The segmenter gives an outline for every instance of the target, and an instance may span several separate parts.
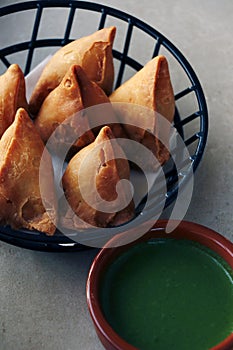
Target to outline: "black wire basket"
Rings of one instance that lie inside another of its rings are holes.
[[[107,26],[116,25],[118,34],[115,39],[113,50],[115,69],[115,88],[137,71],[141,69],[146,62],[159,54],[164,54],[168,59],[175,96],[176,106],[174,125],[189,151],[191,163],[191,169],[184,174],[179,174],[174,164],[165,165],[164,170],[167,183],[167,190],[165,194],[165,208],[176,200],[177,192],[188,184],[189,176],[197,169],[203,154],[206,143],[208,131],[208,115],[206,103],[202,88],[196,74],[187,60],[179,50],[165,37],[153,28],[135,17],[104,5],[82,1],[69,1],[61,0],[53,1],[31,1],[7,6],[0,9],[1,21],[16,21],[19,34],[18,41],[10,43],[7,34],[3,37],[7,40],[5,47],[1,47],[0,52],[1,68],[2,72],[13,63],[18,63],[24,70],[25,77],[48,53],[53,53],[58,47],[63,46],[73,40]],[[44,251],[78,251],[86,246],[75,242],[66,236],[58,233],[51,237],[39,232],[21,229],[17,231],[3,225],[0,229],[0,239],[11,244],[26,248]],[[143,220],[152,218],[158,201],[155,188],[154,193],[154,200]],[[65,26],[56,26],[58,15],[62,18]],[[46,36],[40,30],[46,25]],[[143,208],[143,203],[137,209],[138,213]],[[28,36],[26,40],[22,36],[23,31]],[[183,178],[178,181],[179,176]]]

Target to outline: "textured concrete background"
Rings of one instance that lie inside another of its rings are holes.
[[[233,4],[232,0],[180,0],[175,2],[171,0],[142,1],[134,0],[121,1],[117,0],[102,1],[102,3],[130,13],[150,24],[170,39],[183,53],[193,66],[203,86],[208,103],[210,124],[208,143],[203,160],[196,174],[193,198],[185,219],[203,224],[220,232],[233,241],[232,224],[233,187],[232,183],[233,163],[233,149],[232,140],[233,130],[232,107],[233,67],[233,26],[232,22]],[[50,254],[29,251],[0,243],[0,350],[99,350],[103,349],[96,336],[86,307],[85,286],[88,270],[93,259],[96,254],[95,250],[69,254]],[[17,34],[21,39],[30,34],[30,19],[19,18],[22,27],[14,20],[0,19],[0,44],[11,43]],[[49,26],[56,22],[58,31],[63,28],[59,21],[62,20],[63,14],[54,18],[50,17]],[[17,1],[1,0],[0,7]],[[42,38],[48,28],[44,27],[40,34]],[[91,20],[84,25],[92,26]],[[133,49],[144,50],[142,46]]]

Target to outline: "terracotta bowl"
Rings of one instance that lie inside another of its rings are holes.
[[[160,221],[148,232],[136,241],[124,246],[113,248],[107,248],[112,242],[107,243],[103,249],[99,253],[94,260],[89,273],[86,290],[88,307],[98,336],[106,350],[137,350],[136,348],[125,341],[110,327],[102,312],[99,300],[99,294],[100,280],[108,265],[120,254],[121,254],[137,243],[145,241],[152,238],[163,238],[169,235],[165,233],[166,221]],[[197,224],[183,221],[179,225],[169,236],[171,238],[193,240],[211,249],[222,257],[233,270],[233,244],[228,240],[213,230]],[[233,350],[233,333],[219,344],[209,350]],[[113,239],[116,240],[117,236]]]

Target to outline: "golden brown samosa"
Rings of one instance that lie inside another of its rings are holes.
[[[112,109],[109,99],[101,88],[94,82],[89,79],[81,67],[77,65],[73,65],[69,69],[62,81],[45,99],[35,120],[35,125],[39,132],[43,141],[46,142],[59,125],[64,124],[58,128],[55,135],[56,143],[63,144],[70,139],[72,143],[73,136],[78,135],[80,136],[78,140],[75,144],[77,150],[94,141],[96,133],[100,130],[101,127],[93,127],[93,133],[90,129],[95,125],[93,121],[95,120],[101,124],[102,114],[100,115],[98,120],[98,111],[90,109],[84,114],[78,113],[80,111],[93,105],[104,104],[104,106],[99,113],[103,112],[108,120],[115,123],[111,125],[113,132],[116,137],[121,137],[122,129],[118,123]]]
[[[170,128],[169,126],[173,121],[175,110],[175,103],[174,94],[170,78],[168,63],[164,56],[157,56],[146,64],[141,70],[137,72],[134,76],[124,83],[110,95],[110,102],[120,102],[124,104],[116,107],[118,110],[118,116],[129,138],[139,142],[149,148],[157,158],[161,165],[169,158],[169,152],[168,148]],[[163,122],[163,118],[159,118],[158,113],[164,117],[168,122]],[[156,113],[151,113],[147,110],[155,111]],[[135,106],[126,105],[127,103],[135,105]],[[162,144],[160,138],[164,139]],[[137,126],[139,121],[140,128]],[[145,110],[139,106],[145,107]],[[151,133],[147,131],[149,129]]]
[[[81,150],[71,159],[63,176],[62,180],[65,196],[70,206],[62,220],[63,225],[69,228],[81,228],[90,225],[97,227],[117,226],[126,222],[133,218],[134,214],[134,204],[131,195],[131,191],[122,184],[119,187],[119,181],[123,179],[129,180],[130,171],[128,162],[121,148],[114,137],[110,128],[105,125],[101,130],[95,141]],[[101,203],[104,199],[105,204]]]
[[[112,51],[112,47],[115,35],[116,29],[115,27],[108,27],[100,30],[88,36],[76,40],[66,45],[57,51],[45,67],[33,92],[29,104],[30,112],[35,115],[37,114],[44,99],[61,81],[71,65],[76,64],[81,65],[90,80],[95,81],[107,94],[111,93],[114,77],[114,72]]]
[[[17,64],[12,64],[3,75],[0,76],[0,138],[1,138],[6,129],[11,125],[14,119],[16,111],[20,107],[27,109],[28,105],[27,104],[25,93],[25,82],[23,72]]]
[[[13,123],[4,133],[0,142],[0,222],[3,224],[8,224],[15,228],[20,228],[35,229],[49,235],[53,235],[56,228],[54,223],[56,218],[56,203],[54,186],[52,162],[49,154],[46,150],[42,141],[33,123],[24,109],[20,108],[17,112]],[[39,177],[39,175],[40,163],[43,171]],[[41,190],[44,196],[42,203]],[[45,211],[44,202],[47,206]],[[41,163],[42,153],[43,155],[43,160]]]
[[[45,144],[56,129],[56,134],[54,134],[54,142],[62,144],[69,142],[69,137],[72,141],[73,134],[76,134],[78,139],[76,143],[76,146],[81,148],[86,145],[94,141],[94,135],[90,129],[89,123],[87,117],[78,112],[84,109],[83,101],[77,76],[78,66],[70,66],[70,68],[59,85],[46,97],[35,120],[35,126]]]

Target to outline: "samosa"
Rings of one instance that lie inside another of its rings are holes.
[[[75,64],[81,65],[90,80],[95,81],[107,94],[111,94],[114,77],[114,72],[112,51],[112,47],[115,35],[116,29],[115,27],[110,27],[108,28],[104,28],[88,36],[75,40],[58,50],[50,60],[45,67],[36,85],[29,102],[30,111],[33,115],[37,114],[44,99],[53,89],[57,87],[70,67]]]
[[[7,224],[14,228],[26,228],[32,230],[34,229],[45,233],[48,235],[53,235],[56,228],[56,198],[54,188],[53,171],[51,159],[49,154],[45,148],[42,140],[26,111],[21,107],[17,112],[13,123],[4,133],[0,142],[0,220],[1,224]]]
[[[150,61],[130,79],[124,83],[109,96],[112,103],[119,102],[123,104],[116,104],[115,108],[117,111],[118,117],[124,128],[129,138],[138,142],[146,146],[156,157],[160,164],[164,164],[169,159],[169,145],[170,127],[174,117],[175,109],[175,103],[174,94],[170,78],[168,63],[165,57],[160,55]],[[147,166],[153,168],[152,163]]]
[[[0,139],[5,131],[12,123],[14,119],[16,111],[20,107],[27,109],[28,107],[25,94],[25,82],[23,72],[17,64],[12,64],[3,75],[0,76]]]
[[[62,182],[66,199],[70,206],[66,212],[62,219],[62,224],[69,228],[83,228],[89,225],[97,227],[117,226],[126,222],[134,217],[134,205],[130,188],[125,185],[124,179],[129,180],[130,172],[129,165],[124,153],[114,137],[110,128],[105,125],[101,130],[95,141],[81,150],[71,159],[63,176]]]
[[[74,142],[74,146],[78,150],[90,143],[93,142],[100,129],[102,124],[108,121],[114,133],[115,137],[121,137],[122,129],[115,116],[111,105],[109,99],[101,88],[94,82],[88,78],[81,66],[73,65],[69,69],[62,81],[45,99],[35,120],[35,125],[39,132],[43,141],[46,142],[55,130],[53,142],[63,145],[67,142],[72,142],[76,134],[78,140]],[[91,108],[82,113],[79,112],[89,107],[104,104],[99,111]]]

